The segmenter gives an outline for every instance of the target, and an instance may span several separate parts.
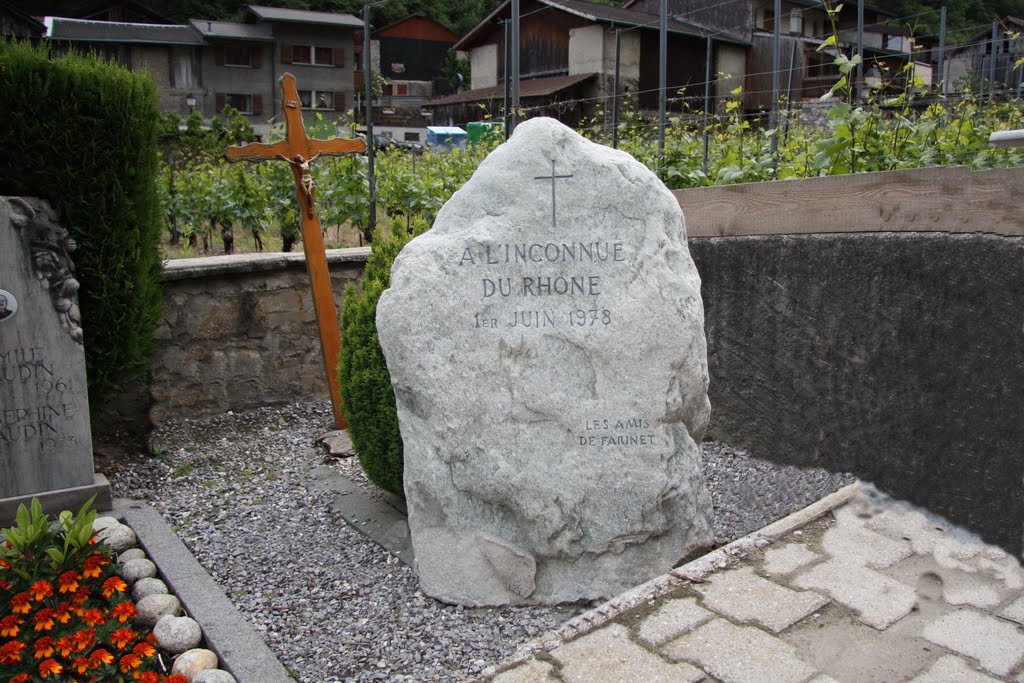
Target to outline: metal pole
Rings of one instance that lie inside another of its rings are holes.
[[[772,131],[771,144],[772,168],[775,169],[777,165],[776,157],[778,149],[778,109],[780,89],[781,45],[781,28],[782,16],[781,12],[782,4],[781,0],[775,0],[774,7],[775,18],[773,36],[772,71],[772,97],[769,126]]]
[[[791,52],[791,57],[789,65],[787,85],[787,97],[786,110],[784,120],[784,141],[788,140],[788,136],[790,120],[790,115],[792,103],[792,88],[793,74],[795,63],[795,58],[798,42],[795,38],[791,43],[792,47]]]
[[[369,195],[368,216],[368,231],[371,235],[375,229],[376,221],[376,210],[375,175],[374,168],[375,156],[372,115],[372,82],[370,28],[370,5],[366,4],[363,9],[364,31],[364,72],[366,127],[366,136],[368,171],[368,191]]]
[[[861,58],[861,62],[856,66],[856,77],[857,81],[856,90],[856,96],[858,101],[863,100],[864,66],[863,62],[864,48],[864,0],[858,0],[857,15],[857,46],[858,54]]]
[[[945,74],[944,71],[945,47],[947,18],[947,7],[942,5],[940,15],[940,29],[938,53],[937,76],[936,82],[938,85],[940,95],[946,92],[944,81]]]
[[[613,84],[612,128],[612,147],[617,150],[618,144],[618,131],[619,109],[620,104],[619,97],[620,86],[621,42],[621,29],[617,28],[615,36],[615,60]]]
[[[990,49],[989,72],[989,100],[993,98],[995,89],[996,69],[996,58],[998,21],[993,21],[992,28],[992,32]]]
[[[659,154],[664,153],[664,139],[666,116],[667,68],[667,0],[660,0],[659,30],[659,102],[658,125],[658,146]]]
[[[510,34],[512,67],[511,72],[511,123],[509,133],[513,132],[518,122],[519,115],[520,79],[520,0],[511,0],[511,29]]]
[[[510,74],[510,62],[511,58],[510,37],[511,26],[510,22],[504,21],[504,49],[503,72],[504,87],[503,110],[503,117],[505,138],[507,141],[511,133],[510,128],[511,122],[509,109],[511,81]]]
[[[709,172],[709,120],[711,104],[711,79],[712,57],[712,40],[711,36],[706,36],[705,63],[705,89],[703,123],[703,163],[702,167],[706,177]]]

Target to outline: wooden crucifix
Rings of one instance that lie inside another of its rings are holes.
[[[302,238],[307,268],[311,283],[313,302],[318,324],[324,364],[330,389],[336,426],[341,430],[347,427],[341,409],[341,397],[337,371],[337,366],[340,349],[340,331],[323,241],[320,222],[315,208],[315,191],[310,164],[321,155],[335,156],[366,151],[365,141],[337,138],[326,140],[308,139],[303,125],[301,105],[293,74],[286,73],[281,78],[283,107],[286,125],[286,139],[272,144],[254,144],[228,147],[224,152],[227,160],[256,162],[270,160],[282,160],[288,162],[295,178],[297,198],[300,206]]]

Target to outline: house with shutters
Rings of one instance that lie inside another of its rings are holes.
[[[353,106],[354,80],[354,34],[362,29],[362,21],[352,15],[249,5],[241,22],[194,19],[183,25],[152,23],[99,21],[46,16],[47,38],[57,46],[97,52],[132,69],[147,69],[156,81],[162,111],[186,115],[195,109],[208,119],[229,105],[246,115],[259,134],[264,134],[281,110],[279,79],[286,71],[296,75],[302,107],[310,116],[319,112],[333,119]]]
[[[601,115],[604,125],[610,125],[616,68],[619,76],[619,94],[637,102],[645,110],[658,107],[659,15],[656,11],[617,7],[581,0],[522,0],[520,7],[520,105],[526,116],[549,115],[575,127],[586,118]],[[734,77],[713,83],[711,97],[724,97],[744,77],[749,39],[739,32],[717,31],[685,18],[672,17],[667,23],[667,73],[668,109],[677,112],[688,106],[701,107],[705,93],[705,66],[709,59],[719,70],[728,71]],[[485,113],[500,117],[505,93],[506,63],[510,58],[506,37],[511,2],[503,0],[494,11],[455,45],[453,49],[470,52],[472,89],[437,98],[429,103],[435,124],[459,124],[480,119]]]

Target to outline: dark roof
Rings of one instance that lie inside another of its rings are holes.
[[[520,83],[520,98],[525,99],[535,97],[546,97],[592,78],[596,74],[576,74],[578,75],[548,77],[523,80]],[[429,101],[425,106],[439,106],[479,101],[494,100],[504,97],[504,86],[493,87],[470,90]]]
[[[301,10],[250,5],[246,9],[260,20],[324,25],[355,28],[364,26],[362,20],[350,14]]]
[[[200,45],[204,44],[200,35],[188,25],[174,25],[129,23],[82,20],[57,17],[47,17],[44,21],[47,27],[46,37],[58,41],[105,42],[172,45]]]
[[[130,9],[132,13],[145,18],[145,22],[169,24],[174,22],[162,15],[145,3],[137,0],[8,0],[5,4],[16,7],[34,16],[57,16],[75,18],[89,19],[104,15],[111,9]]]
[[[962,43],[958,45],[950,47],[947,52],[947,56],[951,54],[955,54],[969,47],[991,40],[991,28],[987,28],[977,33]],[[1024,31],[1024,19],[1013,16],[1007,16],[999,20],[999,26],[1004,31],[1015,28],[1019,32]]]
[[[200,19],[190,19],[190,25],[205,38],[218,39],[233,39],[266,42],[273,42],[273,34],[272,27],[267,24],[246,24],[237,22],[219,21]]]
[[[627,27],[637,27],[655,30],[659,28],[659,15],[651,13],[599,4],[582,0],[537,0],[543,5],[599,23],[605,23]],[[713,36],[715,40],[743,45],[750,45],[749,41],[736,34],[720,32],[693,22],[669,18],[667,22],[667,31],[672,33],[697,37]],[[457,43],[452,49],[459,50],[468,49],[468,45],[499,16],[505,13],[510,0],[504,0],[496,9]]]
[[[439,22],[429,17],[423,12],[418,12],[378,29],[374,29],[371,35],[371,39],[376,39],[379,35],[388,30],[402,25],[412,20],[427,21],[439,28],[444,33],[449,34],[453,43],[459,41],[459,36]]]
[[[6,12],[11,16],[24,23],[34,33],[38,35],[42,35],[47,27],[37,18],[7,2],[0,2],[0,12]]]

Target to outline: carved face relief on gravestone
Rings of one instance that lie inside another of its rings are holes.
[[[17,312],[18,306],[17,298],[7,290],[0,289],[0,322],[11,317]]]
[[[394,263],[390,288],[380,298],[376,320],[396,396],[405,455],[405,490],[418,573],[425,593],[446,601],[474,605],[553,603],[611,596],[669,570],[682,556],[711,543],[711,504],[701,471],[700,445],[709,414],[707,364],[699,277],[687,250],[683,217],[675,198],[651,172],[628,155],[591,143],[553,119],[533,119],[520,125],[510,140],[492,153],[440,212],[432,230],[409,243]]]

